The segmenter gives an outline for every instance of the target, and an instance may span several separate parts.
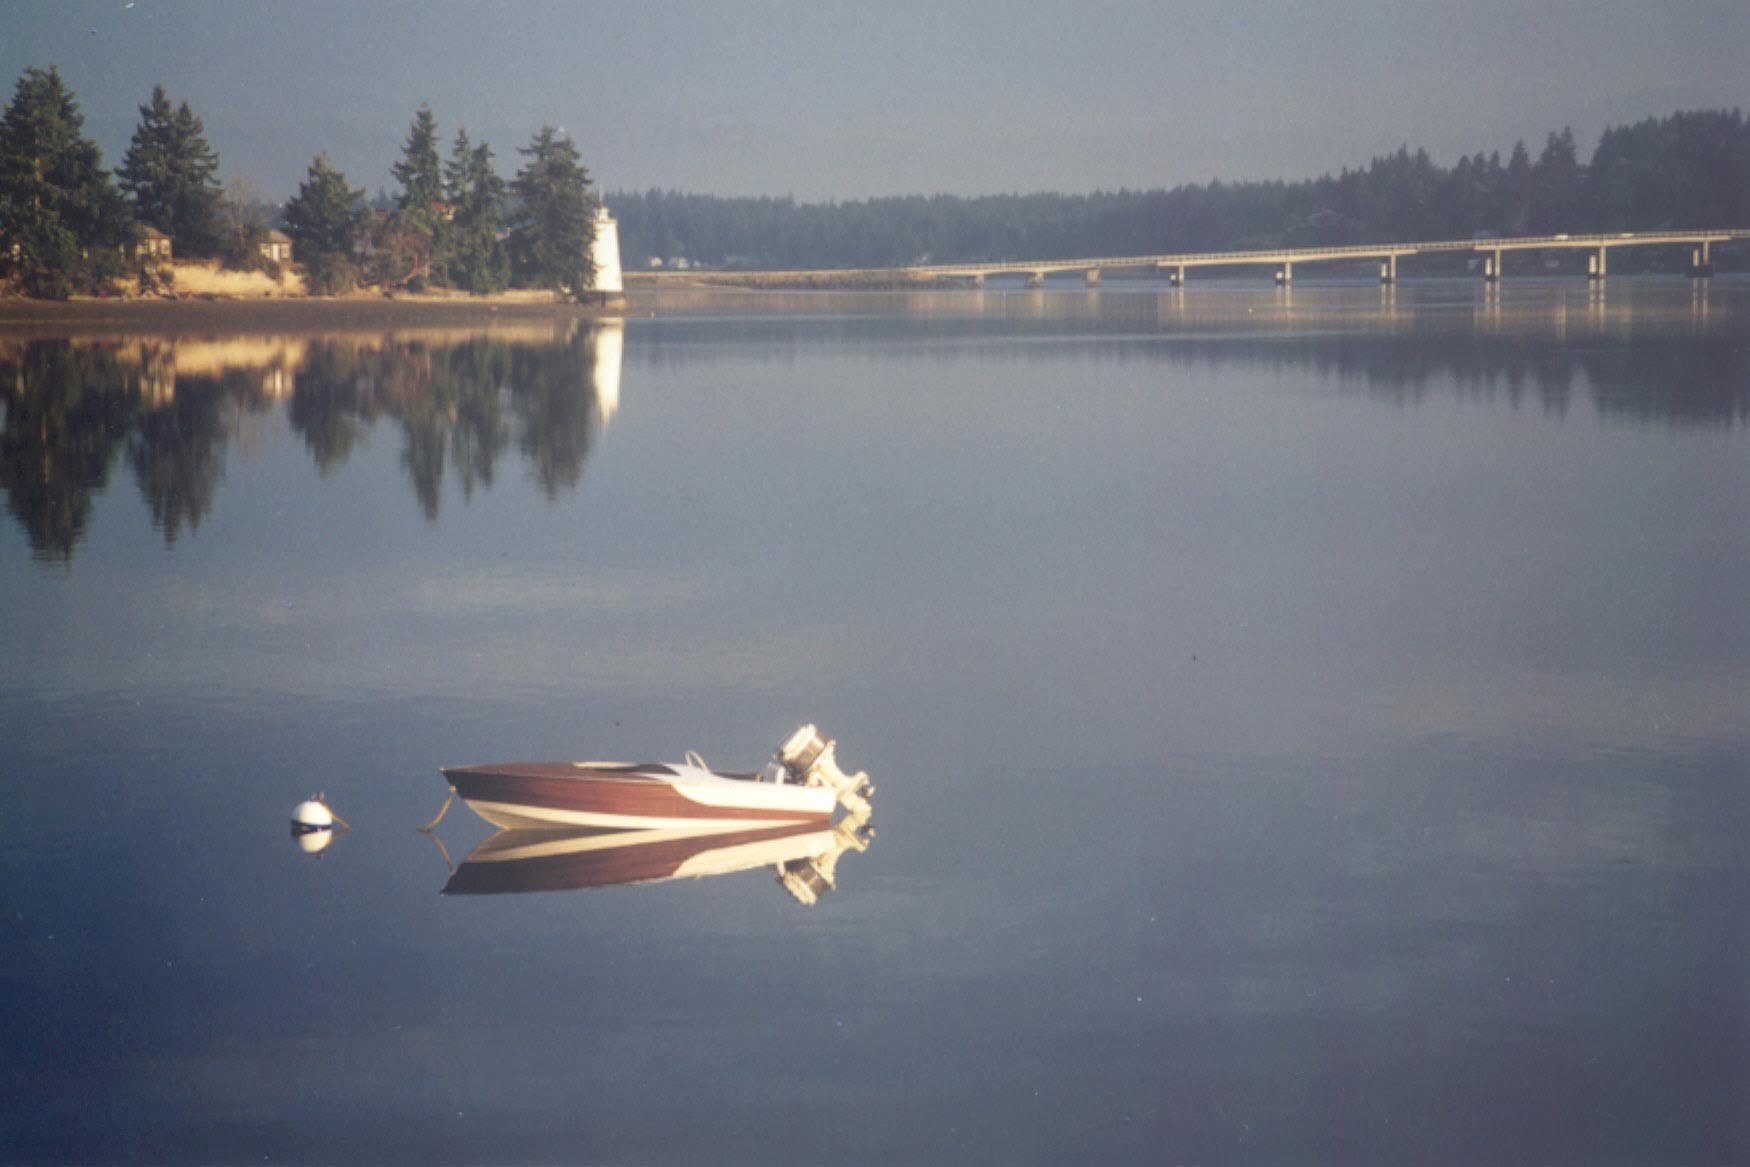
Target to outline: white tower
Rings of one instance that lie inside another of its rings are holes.
[[[595,276],[591,299],[610,304],[624,302],[624,289],[617,230],[617,224],[604,205],[598,204],[595,215],[595,236],[591,251],[591,258],[595,267]]]

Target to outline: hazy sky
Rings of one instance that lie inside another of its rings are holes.
[[[1740,0],[1360,0],[1350,2],[1074,3],[914,0],[591,3],[466,0],[0,0],[0,77],[9,87],[27,66],[59,64],[110,164],[118,163],[154,82],[201,115],[227,174],[246,173],[274,195],[290,195],[315,152],[326,150],[357,186],[394,188],[388,172],[420,100],[430,101],[446,141],[460,123],[495,147],[502,173],[515,171],[516,151],[545,120],[569,130],[602,187],[843,198],[930,192],[1082,191],[1237,178],[1302,177],[1359,163],[1404,143],[1426,146],[1439,162],[1525,138],[1535,153],[1547,131],[1571,124],[1587,154],[1601,128],[1683,108],[1750,106],[1750,5]]]

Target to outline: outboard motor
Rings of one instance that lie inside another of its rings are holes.
[[[812,906],[827,892],[836,889],[836,863],[847,850],[866,851],[874,835],[874,828],[856,817],[847,817],[834,828],[832,845],[826,852],[807,858],[788,861],[778,865],[776,870],[778,883],[801,904]]]
[[[805,785],[822,786],[833,790],[839,803],[851,814],[861,819],[867,819],[873,812],[867,797],[873,794],[874,788],[866,773],[845,774],[836,762],[835,749],[836,743],[821,736],[814,725],[808,724],[797,730],[778,750],[777,758],[793,780]]]

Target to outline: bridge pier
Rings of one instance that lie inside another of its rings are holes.
[[[1097,287],[1101,281],[1101,270],[1097,268],[1089,268],[1085,274],[1085,282],[1088,287]]]
[[[1502,276],[1501,265],[1501,251],[1497,250],[1484,256],[1483,275],[1485,282],[1494,283],[1499,282]]]
[[[1688,273],[1691,278],[1707,278],[1714,275],[1715,269],[1711,261],[1709,241],[1703,241],[1700,246],[1692,250],[1691,264]]]
[[[1284,260],[1278,267],[1275,273],[1275,284],[1286,286],[1292,282],[1292,263]]]
[[[1606,248],[1600,246],[1595,255],[1588,257],[1588,280],[1601,280],[1605,278],[1607,273]]]
[[[969,276],[970,288],[981,290],[985,287],[985,276],[981,273],[975,273]]]
[[[1045,275],[1044,271],[1037,271],[1029,274],[1025,283],[1026,289],[1039,289],[1044,287]]]
[[[1382,261],[1380,267],[1380,283],[1385,284],[1394,284],[1397,278],[1396,254],[1385,257]]]
[[[1177,288],[1183,287],[1185,278],[1185,265],[1175,265],[1162,269],[1167,272],[1167,276],[1170,287]]]

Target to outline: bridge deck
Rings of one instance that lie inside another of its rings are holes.
[[[1374,259],[1440,252],[1487,252],[1537,249],[1595,249],[1634,246],[1713,243],[1750,238],[1750,229],[1712,229],[1598,234],[1563,234],[1521,237],[1363,244],[1337,246],[1139,256],[1083,258],[1045,261],[1008,261],[984,263],[918,265],[886,271],[952,276],[1097,270],[1136,267],[1183,268],[1207,266],[1313,262],[1348,258]]]
[[[926,264],[881,268],[847,268],[734,273],[768,282],[906,279],[930,277],[970,278],[1002,274],[1038,276],[1056,272],[1090,272],[1127,268],[1186,269],[1195,267],[1291,264],[1348,259],[1394,260],[1399,257],[1442,252],[1489,253],[1522,250],[1578,249],[1599,250],[1637,246],[1674,245],[1702,245],[1750,239],[1750,228],[1717,228],[1595,234],[1572,234],[1455,240],[1375,243],[1335,246],[1043,260],[1020,260],[951,264]],[[721,273],[675,271],[638,274],[662,280],[708,278]]]

